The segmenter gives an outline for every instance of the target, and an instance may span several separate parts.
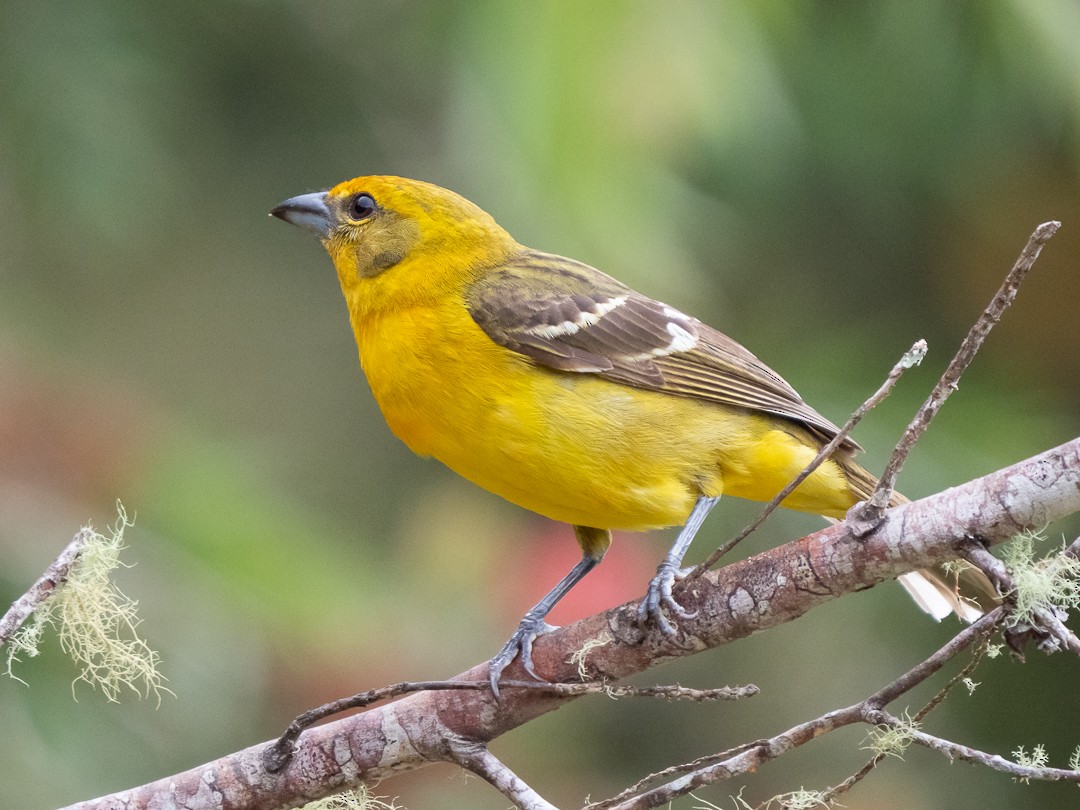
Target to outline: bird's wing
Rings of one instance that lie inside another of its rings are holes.
[[[473,319],[494,342],[531,359],[536,364],[564,372],[593,374],[625,385],[750,409],[794,420],[829,441],[839,431],[835,425],[805,403],[795,390],[782,378],[731,338],[666,304],[641,295],[615,279],[587,265],[558,256],[524,250],[506,264],[484,275],[467,292],[467,303]],[[859,449],[850,438],[844,448]]]

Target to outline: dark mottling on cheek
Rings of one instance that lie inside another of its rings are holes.
[[[404,256],[404,251],[397,251],[389,250],[378,253],[371,260],[372,265],[378,272],[389,268],[401,261]]]

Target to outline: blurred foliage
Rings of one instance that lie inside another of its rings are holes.
[[[523,513],[409,453],[388,432],[363,382],[334,274],[318,245],[265,216],[280,199],[362,173],[399,173],[450,186],[484,206],[524,243],[586,260],[723,328],[776,367],[826,415],[843,419],[917,337],[930,340],[931,357],[859,431],[869,466],[878,465],[1037,223],[1055,217],[1065,223],[953,399],[911,459],[901,485],[917,497],[1069,440],[1079,429],[1080,351],[1076,337],[1080,240],[1080,6],[1066,0],[994,0],[950,3],[602,2],[356,4],[348,2],[0,3],[0,605],[19,596],[88,517],[106,525],[118,496],[137,514],[120,586],[140,601],[144,633],[160,653],[175,699],[112,706],[84,688],[69,696],[75,669],[52,650],[18,669],[32,687],[0,682],[0,806],[39,810],[144,782],[275,735],[297,711],[331,698],[400,679],[450,675],[494,652],[521,613],[577,556],[569,531]],[[560,807],[605,795],[651,770],[768,734],[873,691],[956,630],[921,620],[897,587],[884,586],[819,609],[798,623],[659,670],[646,679],[701,684],[757,682],[764,694],[743,704],[708,707],[594,700],[533,723],[498,742],[495,749]],[[1027,666],[1001,659],[984,664],[974,696],[955,695],[931,721],[932,730],[1004,753],[1042,741],[1058,765],[1077,743],[1076,662],[1033,655]],[[1076,787],[1020,784],[913,749],[843,799],[847,808],[1074,807]],[[746,799],[837,782],[863,762],[861,730],[810,746],[747,779]],[[561,622],[641,592],[667,537],[623,538]],[[439,766],[380,787],[412,808],[504,808],[502,797]],[[742,527],[754,508],[731,501],[711,519],[702,548]],[[750,546],[760,548],[820,525],[811,517],[780,515]],[[723,806],[742,783],[701,791]]]

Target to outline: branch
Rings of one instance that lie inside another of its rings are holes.
[[[42,575],[26,593],[13,603],[0,620],[0,647],[9,640],[33,613],[42,604],[51,596],[56,587],[66,582],[71,568],[79,558],[85,546],[94,536],[93,530],[87,527],[80,530],[60,554],[49,566]]]
[[[1080,782],[1080,771],[1074,770],[1021,764],[1012,762],[998,755],[985,752],[931,735],[914,728],[905,728],[905,732],[912,742],[944,754],[951,760],[960,760],[980,764],[1005,773],[1022,780],[1035,779],[1046,781],[1065,781]],[[878,724],[887,726],[908,725],[886,712],[881,712]]]
[[[1080,783],[1080,770],[1046,767],[1033,755],[1030,762],[1012,762],[1004,758],[925,733],[917,727],[927,715],[940,704],[951,690],[975,669],[985,647],[978,647],[972,660],[958,673],[911,719],[902,719],[886,711],[885,707],[934,675],[952,659],[977,641],[984,641],[1008,620],[1008,610],[1003,606],[993,610],[959,633],[930,657],[863,701],[800,724],[780,734],[650,776],[609,800],[587,805],[584,810],[646,810],[664,805],[701,787],[756,771],[764,764],[835,730],[858,723],[875,726],[869,747],[877,753],[864,767],[836,787],[814,795],[815,806],[824,806],[863,778],[888,755],[898,755],[912,742],[944,754],[951,760],[959,759],[989,767],[1022,780],[1067,781]],[[680,778],[646,791],[646,784],[676,773],[683,774]]]
[[[968,663],[949,680],[928,703],[914,715],[913,721],[917,723],[921,721],[940,705],[956,685],[965,681],[977,668],[987,651],[986,634],[983,641],[976,649]],[[856,772],[838,784],[821,793],[822,802],[829,802],[837,796],[850,790],[878,766],[889,754],[883,751],[878,753]]]
[[[899,474],[910,451],[925,432],[934,417],[957,386],[960,378],[971,362],[991,330],[1015,299],[1021,283],[1032,268],[1046,242],[1059,230],[1061,222],[1051,221],[1038,225],[995,295],[982,314],[972,326],[957,352],[927,399],[905,431],[888,462],[877,487],[869,500],[856,509],[856,519],[860,525],[859,532],[869,531],[881,518],[890,501]]]
[[[575,682],[582,678],[570,656],[590,642],[584,666],[590,677],[617,680],[672,658],[719,646],[794,619],[825,602],[910,571],[961,556],[975,536],[990,544],[1003,542],[1019,532],[1043,526],[1080,510],[1080,438],[1020,463],[936,495],[891,510],[876,530],[860,540],[845,522],[704,575],[682,590],[679,599],[695,617],[679,621],[680,638],[670,639],[658,630],[643,630],[637,626],[635,601],[599,614],[538,638],[534,652],[536,668],[547,680]],[[299,737],[294,758],[280,774],[269,773],[262,764],[266,742],[168,778],[107,797],[72,805],[71,810],[129,810],[162,806],[181,806],[189,810],[249,810],[290,807],[437,761],[455,761],[448,740],[464,740],[481,744],[577,698],[509,687],[497,703],[487,690],[424,692],[307,731]],[[463,681],[486,681],[486,662],[454,678]],[[506,673],[511,677],[523,676],[517,662]]]
[[[527,784],[489,751],[483,744],[464,740],[454,739],[449,742],[450,756],[452,760],[462,767],[482,777],[512,802],[519,810],[558,810],[558,808],[546,801]]]
[[[966,559],[985,573],[1011,603],[1010,608],[1022,615],[1011,617],[1010,627],[1005,636],[1014,650],[1023,645],[1024,637],[1031,633],[1041,639],[1040,644],[1052,652],[1062,647],[1080,656],[1080,640],[1062,621],[1057,612],[1041,605],[1034,607],[1029,617],[1023,609],[1018,609],[1018,590],[1013,578],[1002,561],[995,557],[980,545],[973,545],[965,554]],[[1061,551],[1061,557],[1075,559],[1071,553],[1078,543]],[[1037,601],[1042,604],[1045,598],[1041,597]],[[1075,562],[1070,568],[1076,569]]]
[[[293,756],[295,742],[302,732],[323,719],[352,709],[363,708],[384,700],[422,691],[489,691],[489,681],[452,681],[401,682],[333,701],[300,714],[291,722],[282,736],[266,750],[263,761],[268,771],[277,773]],[[577,683],[554,683],[531,680],[527,681],[504,681],[500,682],[500,687],[526,689],[564,697],[604,694],[611,698],[626,697],[642,697],[701,702],[739,699],[756,695],[760,690],[753,685],[707,689],[695,689],[674,685],[662,685],[651,687],[636,687],[628,685],[617,685],[604,681]]]
[[[1001,618],[1003,611],[999,607],[961,632],[929,658],[882,689],[856,704],[827,713],[813,720],[799,724],[769,739],[761,740],[720,755],[712,762],[697,768],[678,779],[643,793],[622,798],[634,788],[609,801],[587,806],[584,810],[644,810],[666,804],[698,788],[757,770],[762,765],[829,732],[854,724],[869,722],[868,717],[874,717],[874,725],[879,724],[877,717],[883,713],[883,707],[935,674],[950,660],[988,632]]]
[[[880,387],[857,409],[834,437],[822,447],[812,460],[800,473],[769,501],[756,518],[734,537],[717,548],[700,564],[692,570],[686,579],[694,579],[713,567],[725,555],[760,527],[788,496],[845,442],[852,431],[866,414],[886,398],[905,371],[921,363],[927,353],[927,343],[919,339],[895,364]]]

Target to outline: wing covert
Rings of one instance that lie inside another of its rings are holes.
[[[524,249],[515,259],[482,277],[468,292],[467,305],[474,320],[494,342],[531,359],[536,364],[563,372],[590,373],[622,384],[759,411],[796,421],[828,441],[839,431],[835,425],[805,403],[787,382],[733,339],[670,306],[640,294],[615,279],[587,265],[557,256]],[[855,441],[847,440],[846,449],[859,449]]]

